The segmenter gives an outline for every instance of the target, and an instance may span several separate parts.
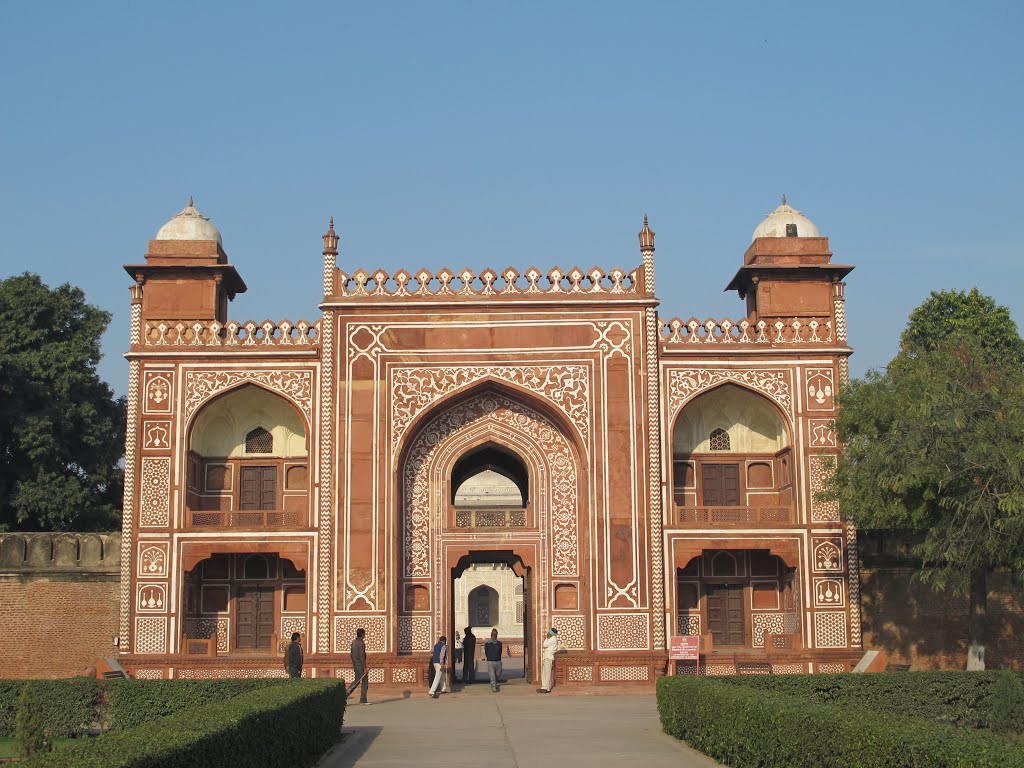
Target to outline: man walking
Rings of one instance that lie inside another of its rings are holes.
[[[557,634],[557,629],[551,628],[548,632],[547,636],[542,645],[542,687],[537,689],[537,692],[547,694],[552,690],[554,683],[553,667],[554,667],[555,654],[560,650],[559,641]]]
[[[438,698],[437,688],[440,684],[440,693],[446,693],[446,680],[448,661],[448,653],[447,640],[445,636],[440,636],[438,641],[434,646],[432,652],[432,663],[434,671],[434,679],[429,690],[429,695],[433,698]]]
[[[354,679],[347,691],[348,695],[352,694],[357,685],[361,684],[359,704],[369,704],[367,699],[368,689],[368,671],[366,665],[365,628],[357,628],[356,636],[351,644],[350,651],[353,668]]]
[[[289,678],[301,678],[303,662],[303,653],[300,642],[300,632],[293,632],[291,636],[291,641],[286,651],[285,658],[285,666]]]
[[[490,684],[492,691],[498,692],[498,684],[502,671],[502,662],[503,644],[497,639],[498,635],[496,627],[491,630],[490,637],[486,642],[484,647],[485,657],[487,662]]]
[[[466,627],[463,639],[463,671],[462,680],[464,684],[476,683],[476,653],[475,649],[476,637],[472,632],[471,627]]]

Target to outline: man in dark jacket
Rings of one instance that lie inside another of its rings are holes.
[[[485,644],[484,649],[485,657],[487,662],[490,684],[493,692],[497,692],[502,672],[502,664],[503,644],[498,639],[497,628],[491,630],[490,638]]]
[[[289,678],[301,678],[303,662],[303,653],[300,642],[300,632],[293,632],[291,636],[291,641],[285,653],[285,667],[288,674]]]
[[[470,627],[466,627],[464,632],[463,643],[463,673],[462,680],[464,684],[474,683],[476,680],[476,654],[475,649],[476,637],[472,632]]]
[[[353,668],[354,679],[347,692],[350,696],[357,685],[361,684],[359,704],[368,704],[367,696],[368,692],[368,671],[366,667],[365,632],[365,628],[357,628],[356,636],[351,644],[350,651]]]

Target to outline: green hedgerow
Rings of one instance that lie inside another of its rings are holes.
[[[992,699],[990,719],[990,727],[995,733],[1019,735],[1024,732],[1024,687],[1018,675],[1008,670],[1000,672],[992,690]]]

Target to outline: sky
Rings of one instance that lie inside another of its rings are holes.
[[[322,235],[332,214],[341,239],[339,267],[405,269],[635,267],[641,260],[636,236],[646,211],[656,233],[656,283],[662,317],[742,318],[744,302],[722,290],[738,268],[756,225],[785,195],[829,237],[836,262],[855,265],[846,290],[852,374],[888,363],[910,311],[934,290],[980,288],[1022,321],[1024,169],[1024,3],[532,2],[55,3],[0,4],[0,278],[26,271],[83,288],[89,301],[113,313],[99,372],[120,395],[126,391],[130,279],[121,265],[141,262],[149,238],[192,197],[223,233],[224,248],[250,288],[230,306],[231,319],[316,319],[322,291]]]

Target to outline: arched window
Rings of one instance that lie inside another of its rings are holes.
[[[273,437],[271,433],[262,427],[257,427],[246,434],[245,441],[245,452],[251,454],[269,454],[273,453]]]
[[[710,433],[709,442],[710,451],[727,451],[731,450],[730,436],[723,428],[716,428]]]

